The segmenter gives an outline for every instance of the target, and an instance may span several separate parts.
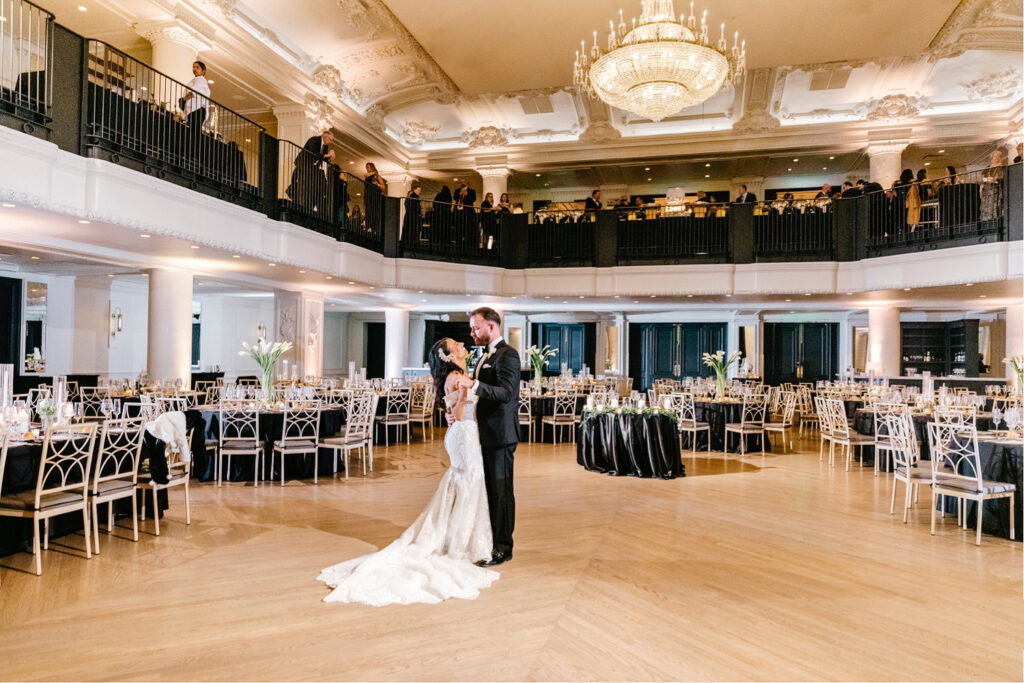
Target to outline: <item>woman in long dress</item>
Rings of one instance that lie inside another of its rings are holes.
[[[452,597],[472,599],[499,577],[499,573],[474,565],[491,557],[492,540],[479,437],[475,416],[476,396],[456,388],[458,375],[466,373],[467,351],[462,343],[446,338],[436,343],[428,355],[435,386],[451,408],[456,420],[448,429],[444,444],[451,463],[429,504],[416,521],[394,542],[380,551],[343,562],[323,570],[318,578],[334,590],[323,599],[327,602],[356,602],[376,606],[416,603],[436,603]]]

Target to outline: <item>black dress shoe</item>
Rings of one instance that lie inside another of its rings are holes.
[[[512,554],[511,550],[506,552],[498,551],[493,552],[490,560],[478,562],[477,565],[483,567],[490,567],[500,565],[512,559]]]

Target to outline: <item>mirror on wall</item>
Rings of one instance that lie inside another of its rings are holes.
[[[862,374],[866,372],[868,348],[868,327],[853,327],[853,369],[856,374]]]
[[[738,327],[738,349],[742,354],[739,366],[737,370],[740,376],[752,376],[757,374],[756,361],[757,350],[756,343],[756,336],[757,330],[755,326],[748,325]]]
[[[23,356],[24,360],[24,373],[45,373],[46,369],[45,350],[45,340],[47,297],[47,283],[27,281],[25,285],[24,334]]]

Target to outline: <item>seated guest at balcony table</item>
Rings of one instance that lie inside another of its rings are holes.
[[[846,181],[842,184],[842,189],[840,195],[841,198],[850,198],[862,196],[863,191],[860,187],[854,186],[852,182]]]
[[[795,198],[794,197],[793,193],[787,192],[783,194],[782,200],[787,203],[786,204],[783,210],[782,214],[792,214],[797,212],[796,208],[793,204]]]
[[[185,111],[188,124],[194,137],[198,135],[207,117],[208,99],[211,93],[208,82],[205,76],[206,70],[205,64],[200,61],[194,61],[192,67],[194,77],[187,85],[190,89],[183,97],[184,102],[183,107]]]
[[[505,193],[502,193],[499,202],[497,206],[497,210],[502,213],[511,213],[513,208],[510,202],[509,194]]]
[[[642,198],[639,196],[635,196],[633,200],[633,206],[639,208],[639,207],[643,207],[644,203]],[[698,195],[700,194],[699,192]]]
[[[601,210],[603,206],[601,199],[601,194],[599,188],[592,191],[591,196],[586,199],[585,206],[585,211],[594,211]]]
[[[757,201],[756,197],[753,193],[749,192],[746,185],[740,185],[740,192],[735,201],[735,203],[754,203]]]

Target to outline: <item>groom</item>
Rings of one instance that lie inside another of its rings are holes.
[[[521,367],[518,353],[502,339],[500,315],[492,309],[484,307],[473,311],[470,318],[470,330],[475,343],[487,347],[485,355],[477,364],[473,379],[463,378],[463,385],[475,392],[479,399],[476,412],[482,453],[486,489],[488,498],[493,542],[492,556],[490,560],[482,562],[481,566],[497,566],[512,559],[515,506],[513,491],[513,457],[519,437],[517,418]]]

